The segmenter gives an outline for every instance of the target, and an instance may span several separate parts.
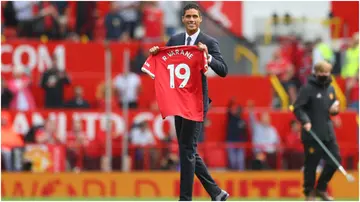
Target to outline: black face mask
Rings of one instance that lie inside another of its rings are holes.
[[[328,80],[329,76],[317,76],[317,80],[322,83]]]

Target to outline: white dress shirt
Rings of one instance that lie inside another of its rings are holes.
[[[186,36],[185,35],[185,40],[184,44],[186,45],[187,44],[187,40],[189,36],[190,36],[191,39],[190,44],[191,45],[196,45],[195,42],[200,32],[200,27],[197,32],[192,35],[191,36],[187,34],[189,33],[185,32]],[[212,57],[209,53],[208,56],[209,56],[208,60],[208,63],[211,63]]]

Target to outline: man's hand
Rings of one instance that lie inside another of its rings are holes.
[[[200,42],[198,44],[198,48],[203,51],[205,51],[207,58],[208,59],[209,59],[208,50],[208,49],[206,45]]]
[[[303,126],[306,131],[310,131],[312,126],[310,122],[307,123],[306,122]]]
[[[149,49],[149,53],[152,55],[156,55],[159,51],[159,47],[157,46],[153,46],[153,47]]]
[[[339,112],[339,102],[337,99],[332,105],[329,110],[330,114],[335,114]]]

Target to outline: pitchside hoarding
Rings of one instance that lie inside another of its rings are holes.
[[[13,197],[33,197],[37,198],[46,197],[79,197],[100,198],[109,197],[113,198],[122,197],[135,197],[146,198],[167,197],[176,198],[179,194],[179,173],[175,172],[145,172],[123,173],[93,173],[60,173],[56,174],[2,173],[2,197],[10,198]],[[273,172],[269,171],[259,172],[214,172],[212,173],[215,180],[221,187],[229,192],[232,197],[237,198],[241,197],[254,198],[302,198],[302,187],[303,177],[301,171],[279,171]],[[335,198],[350,199],[355,199],[359,197],[358,172],[351,172],[356,177],[356,181],[350,184],[340,172],[337,172],[329,185],[329,191]],[[196,179],[193,193],[194,197],[208,197],[206,192],[202,187],[199,181]]]

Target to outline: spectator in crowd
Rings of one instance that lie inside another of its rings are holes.
[[[1,168],[7,171],[14,171],[15,169],[13,165],[13,163],[11,153],[12,149],[16,147],[21,147],[25,144],[21,136],[15,131],[13,129],[11,122],[11,115],[7,112],[2,111],[1,114],[1,155],[2,165],[4,162],[5,168],[3,167]]]
[[[163,151],[163,154],[165,154],[161,160],[160,163],[160,169],[163,170],[178,170],[179,166],[178,147],[178,142],[176,136],[176,134],[169,131],[168,134],[168,136],[164,139],[162,141],[166,146]]]
[[[352,78],[348,78],[346,85],[345,93],[349,107],[350,108],[357,111],[358,113],[359,109],[359,78],[358,73],[356,76]]]
[[[181,2],[179,1],[159,1],[158,3],[164,14],[164,18],[165,34],[169,37],[170,37],[176,33],[176,30],[180,27],[181,17]]]
[[[164,37],[164,32],[163,15],[163,11],[157,6],[158,2],[154,1],[147,1],[149,2],[144,2],[144,5],[142,9],[143,13],[142,14],[142,22],[145,30],[145,34],[143,40],[144,41],[154,43],[158,43],[163,41]]]
[[[56,56],[54,55],[53,57],[52,66],[42,74],[41,81],[40,80],[41,86],[45,92],[45,107],[48,108],[59,108],[63,107],[63,102],[64,86],[70,84],[70,80],[65,70],[60,69],[58,65]]]
[[[116,125],[114,121],[110,121],[110,131],[111,137],[112,143],[111,141],[112,151],[112,170],[121,170],[122,168],[122,149],[123,135],[116,130]],[[98,139],[101,145],[102,145],[103,153],[103,160],[107,158],[105,157],[106,153],[106,149],[107,141],[106,142],[107,133],[106,126],[103,131],[102,129],[98,134]]]
[[[13,1],[13,6],[16,14],[16,18],[18,22],[18,36],[23,37],[32,37],[39,36],[47,31],[50,32],[56,30],[56,26],[56,21],[53,21],[57,14],[56,10],[51,4],[47,2],[31,1]]]
[[[84,155],[84,148],[88,142],[86,135],[82,127],[82,122],[78,119],[73,121],[72,131],[68,132],[67,137],[66,143],[67,147],[66,152],[67,160],[69,164],[70,169],[75,171],[80,170],[81,166],[82,168],[82,163]]]
[[[243,143],[247,141],[246,123],[242,117],[242,108],[239,106],[235,105],[235,100],[233,99],[229,102],[227,114],[228,115],[227,134],[227,142],[230,143],[228,148],[227,149],[228,152],[229,166],[230,169],[239,170],[244,170],[245,168],[245,148],[241,147],[240,148],[235,145],[231,144],[234,143]]]
[[[61,144],[61,141],[58,136],[56,124],[55,120],[51,118],[48,118],[45,122],[44,127],[36,131],[35,136],[35,143],[42,144]]]
[[[315,41],[313,52],[313,67],[319,62],[324,60],[328,62],[333,65],[334,65],[335,61],[335,56],[331,46],[324,42],[323,42],[321,38],[317,38]],[[312,69],[312,72],[314,72],[314,69]]]
[[[255,154],[255,158],[252,162],[251,166],[252,170],[269,170],[270,168],[267,162],[267,157],[265,153],[263,152],[259,152]]]
[[[75,28],[77,35],[82,36],[86,35],[90,40],[93,39],[93,34],[95,26],[96,18],[97,18],[96,1],[77,1],[76,4],[77,4],[76,9],[76,23]]]
[[[24,142],[27,143],[36,143],[35,137],[36,133],[40,130],[43,130],[44,125],[42,124],[44,123],[33,123],[33,125],[31,125],[29,131],[24,134]]]
[[[60,34],[58,18],[58,12],[51,2],[45,1],[39,1],[34,7],[35,14],[38,14],[38,17],[33,21],[35,29],[34,30],[36,36],[40,36],[44,34],[45,35],[51,39],[60,39],[59,34]]]
[[[281,56],[281,51],[282,50],[278,49],[274,52],[273,57],[273,59],[268,63],[266,68],[268,76],[269,75],[273,75],[277,76],[285,90],[288,94],[290,99],[289,102],[292,103],[296,98],[296,85],[292,79],[293,79],[294,73],[294,66],[287,60]],[[273,106],[278,107],[280,107],[280,102],[278,96],[275,96]]]
[[[350,45],[350,47],[346,50],[345,55],[345,62],[341,70],[341,76],[344,78],[353,78],[357,76],[359,71],[359,34],[357,33],[355,33],[352,38]]]
[[[282,80],[285,74],[293,70],[293,68],[290,62],[281,55],[281,51],[280,49],[276,49],[273,54],[273,56],[272,60],[267,63],[266,67],[266,71],[268,75],[275,75],[281,80]]]
[[[131,68],[132,72],[136,73],[137,74],[143,74],[143,71],[142,73],[141,68],[145,62],[149,55],[149,49],[144,47],[141,45],[138,50],[137,55],[135,57],[131,62]]]
[[[122,107],[125,103],[129,103],[129,108],[137,108],[138,106],[138,97],[141,90],[141,81],[140,76],[135,73],[130,71],[125,68],[124,69],[124,73],[122,74],[117,75],[114,79],[114,83],[113,84],[116,91],[116,93],[119,99],[119,106]]]
[[[280,141],[276,128],[271,125],[270,120],[270,115],[266,112],[261,113],[261,122],[257,121],[255,115],[253,107],[253,102],[249,101],[248,105],[249,113],[249,118],[250,126],[252,134],[252,141],[254,148],[254,153],[256,154],[260,152],[264,152],[266,156],[267,162],[273,170],[276,166],[276,152],[279,145]]]
[[[310,42],[305,42],[302,57],[301,55],[301,60],[298,75],[299,79],[301,84],[305,84],[307,81],[308,76],[310,76],[312,72],[312,63],[313,65],[312,58],[312,54],[313,44]]]
[[[104,83],[100,83],[97,88],[96,95],[97,108],[105,110],[106,102],[106,91]],[[116,98],[115,91],[114,87],[107,90],[109,90],[113,91],[111,98],[111,106],[112,110],[118,110],[119,108],[118,102]]]
[[[57,37],[61,39],[62,39],[66,38],[67,34],[67,27],[69,19],[68,20],[68,15],[70,11],[69,6],[69,2],[65,1],[51,1],[52,4],[55,10],[57,11],[58,15],[55,15],[54,17],[55,22],[57,22],[58,30]]]
[[[301,129],[299,123],[295,120],[290,121],[291,131],[285,137],[285,143],[284,141],[285,150],[284,154],[288,165],[288,169],[299,169],[302,167],[304,159],[303,150],[303,148],[300,135],[301,135],[300,130]]]
[[[85,142],[84,153],[83,170],[90,171],[99,171],[101,168],[101,161],[103,157],[105,154],[105,147],[103,138],[101,133],[96,133],[95,137],[93,139],[89,138],[87,138]]]
[[[30,77],[25,74],[25,70],[24,67],[18,66],[16,66],[13,70],[13,77],[12,79],[8,81],[8,88],[12,94],[13,95],[13,99],[10,103],[10,109],[21,111],[23,111],[34,110],[36,106],[35,107],[35,102],[34,98],[30,89],[31,81]]]
[[[153,135],[151,131],[148,126],[148,122],[144,121],[140,123],[135,127],[131,130],[130,134],[131,140],[131,144],[135,146],[136,147],[135,152],[135,165],[136,169],[143,169],[144,156],[144,152],[148,152],[143,147],[147,146],[151,146],[155,144],[155,140]]]
[[[106,15],[105,19],[106,35],[106,39],[109,40],[120,41],[124,41],[126,40],[125,35],[126,29],[125,24],[123,19],[119,14],[117,9],[114,3],[111,4],[110,12]]]
[[[66,101],[65,107],[68,108],[79,108],[86,109],[90,108],[89,102],[85,100],[83,96],[83,88],[80,86],[76,86],[74,89],[74,97],[70,100],[67,103]]]
[[[136,1],[116,1],[112,2],[113,5],[115,10],[117,10],[119,14],[124,21],[125,25],[126,35],[133,39],[135,38],[135,29],[139,21],[139,16],[140,2]]]
[[[2,33],[4,27],[9,28],[7,27],[15,28],[18,24],[17,17],[16,19],[16,14],[13,1],[1,1],[1,9],[3,17],[2,18]]]
[[[160,169],[163,170],[177,170],[179,163],[179,161],[178,154],[170,153],[165,153],[165,155],[163,159],[161,160],[160,165]]]
[[[9,89],[8,88],[6,80],[2,77],[1,80],[1,108],[4,109],[8,109],[10,105],[10,103],[13,97],[13,95]]]
[[[17,23],[18,21],[18,36],[23,37],[33,37],[34,35],[33,20],[34,20],[36,16],[33,11],[34,7],[34,5],[38,3],[37,1],[12,1],[12,4],[15,12]]]
[[[341,76],[346,79],[345,90],[345,94],[350,108],[355,109],[357,112],[359,108],[359,100],[358,96],[359,94],[358,90],[359,84],[358,76],[359,72],[359,34],[355,33],[352,38],[349,46],[345,53],[345,62],[342,67],[341,72]]]

